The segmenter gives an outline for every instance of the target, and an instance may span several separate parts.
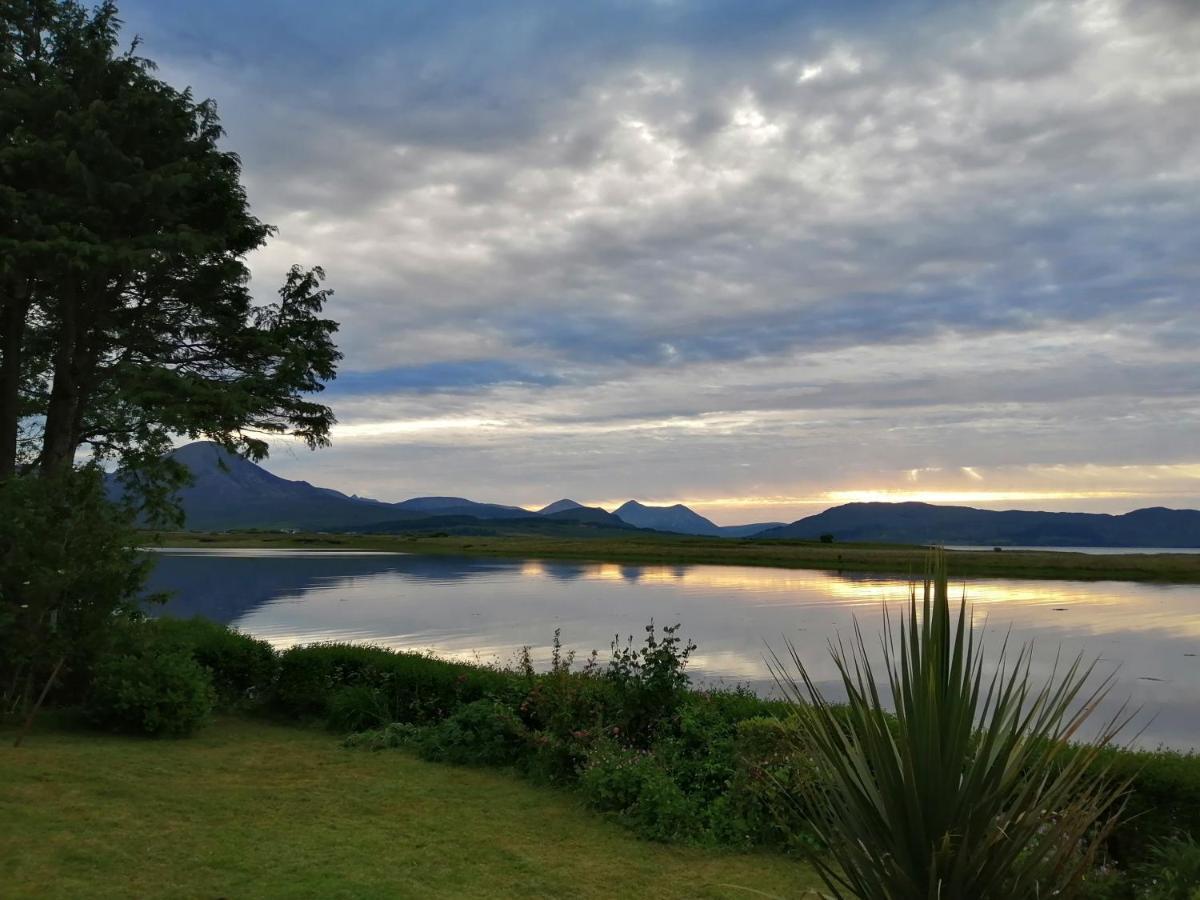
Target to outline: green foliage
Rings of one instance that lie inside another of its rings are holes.
[[[695,644],[681,640],[677,634],[679,624],[664,627],[662,637],[657,637],[654,622],[646,626],[646,641],[640,650],[635,648],[631,636],[623,647],[615,638],[612,644],[612,655],[603,675],[615,686],[619,715],[618,726],[627,740],[643,744],[649,743],[658,727],[676,711],[690,682],[685,670],[690,653],[697,648]]]
[[[377,729],[395,722],[396,716],[388,698],[380,688],[369,684],[353,684],[336,689],[331,695],[326,722],[331,729],[341,732],[355,732]]]
[[[273,230],[250,214],[237,155],[219,146],[223,134],[215,106],[158,79],[152,61],[120,48],[120,21],[112,1],[90,9],[73,0],[8,0],[0,22],[0,250],[0,480],[27,466],[48,473],[69,469],[80,447],[121,460],[130,489],[161,514],[182,473],[161,455],[179,435],[206,436],[260,459],[267,450],[261,434],[292,432],[314,447],[326,443],[333,413],[307,398],[334,376],[339,354],[331,341],[337,325],[320,314],[330,292],[321,288],[322,270],[291,269],[274,304],[254,305],[245,256],[263,245]]]
[[[702,820],[698,803],[685,795],[679,787],[650,752],[623,747],[613,742],[604,742],[596,748],[580,775],[580,788],[587,802],[598,810],[615,812],[641,836],[651,840],[666,841],[684,840],[697,834]]]
[[[268,643],[209,620],[198,617],[186,620],[164,617],[148,623],[162,641],[185,650],[202,666],[210,671],[219,701],[223,706],[234,707],[263,700],[271,694],[278,671],[278,655]]]
[[[1137,870],[1138,897],[1147,900],[1200,900],[1200,845],[1193,836],[1184,836],[1155,842],[1147,860]]]
[[[1116,780],[1130,783],[1130,790],[1122,819],[1118,822],[1108,842],[1111,854],[1123,864],[1132,865],[1147,856],[1156,844],[1180,833],[1200,836],[1200,755],[1169,750],[1133,751],[1108,748],[1100,756],[1097,765],[1107,769]]]
[[[816,842],[811,826],[811,812],[803,798],[810,795],[817,785],[819,773],[813,760],[800,744],[800,730],[794,719],[782,720],[768,715],[738,722],[736,728],[736,766],[719,816],[715,817],[714,826],[725,842],[759,846],[772,846],[787,850],[811,848]]]
[[[132,614],[148,568],[127,516],[106,502],[101,472],[91,467],[44,477],[22,477],[0,480],[0,703],[0,715],[28,708],[56,669],[67,691],[59,691],[59,700],[77,696],[86,681],[88,668],[108,640],[113,627]]]
[[[779,669],[780,682],[795,705],[802,736],[823,775],[806,795],[816,813],[814,824],[829,854],[812,856],[833,895],[894,900],[953,896],[1002,900],[1072,893],[1092,866],[1096,849],[1110,830],[1119,795],[1099,761],[1100,747],[1110,739],[1119,723],[1109,723],[1096,743],[1068,751],[1068,744],[1112,680],[1105,680],[1090,694],[1083,690],[1092,670],[1077,659],[1038,690],[1031,685],[1028,646],[986,681],[964,599],[952,621],[944,555],[934,555],[919,607],[915,587],[900,632],[884,642],[885,677],[895,709],[894,717],[887,714],[865,641],[859,629],[849,650],[839,644],[832,652],[848,697],[846,716],[835,715],[791,646],[791,659],[802,685]]]
[[[423,723],[440,720],[465,703],[518,690],[511,676],[491,669],[443,661],[419,654],[395,652],[385,648],[330,643],[291,648],[281,654],[275,701],[280,710],[290,715],[328,720],[334,710],[335,698],[342,697],[338,704],[350,703],[341,693],[346,688],[364,688],[374,692],[369,701],[386,721]],[[362,709],[367,695],[360,693],[356,701]],[[379,725],[380,721],[365,717],[362,724]]]
[[[529,732],[510,708],[494,700],[485,699],[467,703],[443,721],[427,729],[419,744],[421,757],[434,761],[473,765],[510,765],[516,763],[525,753],[529,743]]]
[[[526,648],[523,652],[518,668],[528,691],[520,702],[519,713],[530,728],[554,736],[559,744],[575,740],[580,732],[600,733],[605,724],[615,721],[620,700],[617,689],[611,680],[600,677],[595,652],[581,671],[573,672],[574,653],[562,651],[560,630],[556,629],[553,637],[551,667],[547,673],[536,676]]]
[[[184,650],[149,643],[142,647],[108,657],[97,665],[87,701],[87,714],[97,725],[111,730],[160,735],[182,736],[192,733],[207,721],[217,698],[209,674]]]

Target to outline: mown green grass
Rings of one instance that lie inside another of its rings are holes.
[[[5,898],[56,897],[582,898],[624,896],[646,898],[805,897],[817,883],[812,871],[786,856],[737,854],[692,847],[670,847],[637,840],[623,828],[587,810],[568,792],[535,786],[504,773],[429,764],[397,750],[375,753],[346,750],[328,733],[237,718],[224,718],[192,739],[172,741],[111,736],[68,729],[47,719],[19,750],[11,747],[11,732],[0,733],[0,819],[0,892]]]
[[[705,564],[796,568],[909,575],[922,573],[928,549],[922,546],[878,544],[827,544],[803,541],[761,541],[661,535],[634,535],[618,538],[557,538],[541,536],[462,536],[295,534],[262,532],[219,534],[180,532],[147,536],[147,541],[170,547],[254,547],[381,550],[444,555],[457,554],[644,564]],[[1064,552],[1006,550],[1000,553],[989,551],[947,551],[955,576],[1088,580],[1116,580],[1200,583],[1200,553],[1094,555]]]

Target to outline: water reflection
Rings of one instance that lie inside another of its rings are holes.
[[[176,591],[165,610],[175,615],[202,615],[233,625],[282,646],[321,640],[356,640],[459,658],[507,662],[527,643],[536,661],[547,662],[553,629],[562,628],[564,644],[586,655],[593,647],[605,652],[615,635],[640,637],[647,621],[684,623],[684,633],[699,645],[691,669],[694,678],[706,682],[745,683],[766,694],[773,687],[764,659],[768,644],[781,649],[785,637],[795,644],[819,680],[831,685],[836,673],[828,659],[827,639],[849,633],[856,617],[870,635],[879,631],[883,604],[898,612],[908,595],[905,578],[746,567],[646,566],[401,555],[263,551],[246,552],[162,553],[150,587]],[[993,647],[1010,628],[1013,641],[1037,640],[1036,674],[1047,674],[1057,650],[1099,656],[1106,671],[1120,666],[1114,701],[1129,698],[1155,716],[1141,742],[1190,746],[1200,742],[1200,591],[1196,587],[1107,582],[973,580],[965,587],[978,621],[984,621]]]

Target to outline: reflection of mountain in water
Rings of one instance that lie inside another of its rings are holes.
[[[152,608],[152,613],[183,617],[201,616],[227,624],[279,597],[298,595],[315,587],[327,588],[382,574],[396,574],[415,581],[442,582],[463,581],[521,567],[520,561],[435,556],[320,554],[233,556],[210,554],[178,554],[162,553],[147,583],[148,592],[169,592],[170,598],[164,606]],[[566,564],[557,567],[560,577],[568,577],[567,570],[575,569],[582,575],[582,566]]]

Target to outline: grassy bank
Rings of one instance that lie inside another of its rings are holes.
[[[728,853],[648,843],[582,808],[572,795],[515,779],[501,772],[431,764],[402,753],[348,752],[328,733],[226,717],[186,742],[78,733],[48,721],[19,751],[0,743],[0,883],[5,897],[438,897],[749,897],[741,885],[779,897],[801,897],[816,881],[804,864],[782,856]]]
[[[169,547],[292,548],[300,549],[369,550],[450,555],[455,554],[645,564],[705,564],[813,569],[910,575],[921,570],[927,549],[917,546],[878,544],[826,544],[802,541],[760,541],[662,535],[632,535],[620,539],[600,538],[589,539],[511,536],[469,536],[297,534],[263,532],[222,534],[179,532],[146,536],[149,541]],[[955,576],[1048,579],[1150,581],[1200,584],[1200,554],[1141,554],[1095,555],[1059,552],[1007,550],[995,551],[948,551]]]

